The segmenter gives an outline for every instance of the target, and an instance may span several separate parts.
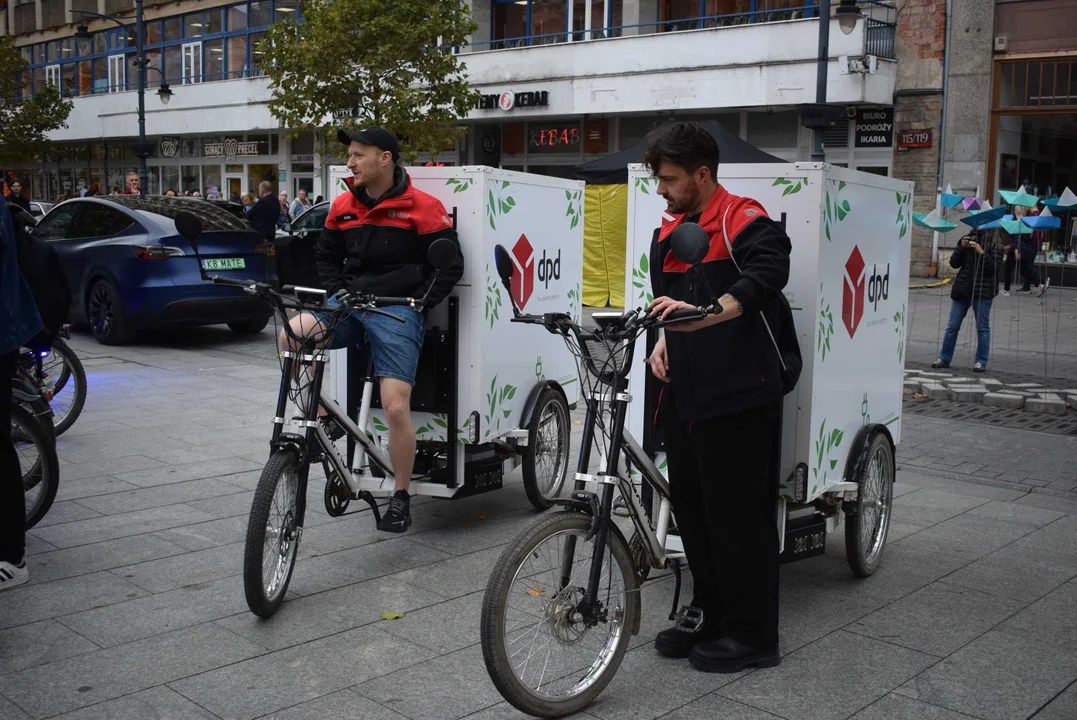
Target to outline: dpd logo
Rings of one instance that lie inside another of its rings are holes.
[[[513,271],[510,283],[513,297],[520,309],[524,308],[534,290],[536,276],[545,289],[549,288],[550,280],[560,280],[560,267],[561,253],[558,249],[556,257],[547,257],[545,248],[536,264],[534,256],[534,249],[525,235],[521,235],[512,251]]]
[[[854,248],[845,265],[842,305],[842,319],[850,337],[853,337],[863,317],[865,306],[865,296],[873,311],[877,311],[880,301],[888,300],[889,278],[889,263],[884,274],[879,274],[877,266],[873,265],[870,277],[865,273],[866,265],[858,247]]]
[[[512,249],[513,270],[510,285],[513,297],[517,305],[521,310],[525,307],[534,290],[534,250],[526,235],[522,235]]]

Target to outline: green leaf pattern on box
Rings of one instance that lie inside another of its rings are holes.
[[[907,233],[909,229],[911,207],[911,194],[895,193],[897,202],[897,215],[895,223],[899,226],[899,230],[898,240],[902,239]]]
[[[783,197],[793,194],[799,193],[803,188],[809,184],[807,178],[797,179],[795,182],[786,178],[778,178],[772,183],[772,187],[784,186],[782,194]]]
[[[650,284],[648,253],[644,252],[640,257],[639,261],[632,270],[632,285],[638,292],[638,302],[645,306],[649,305],[653,300]]]
[[[831,351],[830,339],[834,333],[834,324],[833,315],[829,305],[822,293],[823,287],[821,283],[820,288],[820,308],[818,322],[817,345],[817,351],[820,355],[820,362],[824,361],[827,353]]]
[[[581,205],[582,191],[572,191],[566,190],[565,192],[568,203],[565,215],[570,220],[569,229],[573,229],[578,225],[582,218],[582,207]]]
[[[502,285],[499,279],[491,276],[488,262],[486,268],[485,318],[491,328],[498,319],[499,309],[503,306],[502,294],[501,296]]]
[[[496,229],[495,218],[508,214],[516,205],[515,199],[509,192],[510,183],[506,181],[491,181],[488,185],[488,193],[486,214],[491,229]]]
[[[464,192],[469,189],[473,181],[471,178],[465,178],[461,179],[455,178],[451,178],[446,181],[446,186],[449,186],[453,187],[453,194]]]
[[[654,186],[656,189],[657,183],[657,179],[648,177],[637,177],[635,180],[635,188],[643,194],[650,195],[651,193],[649,187]]]
[[[826,417],[820,424],[817,437],[814,441],[814,457],[815,464],[812,470],[812,487],[809,493],[809,497],[814,496],[821,485],[825,489],[828,473],[837,469],[839,459],[831,456],[840,447],[843,437],[843,432],[839,429],[826,430]]]
[[[497,376],[495,375],[491,382],[490,388],[486,395],[487,408],[484,408],[485,429],[483,435],[484,439],[500,434],[500,422],[510,416],[511,410],[503,406],[514,398],[517,388],[510,384],[505,384],[499,387],[497,383]]]
[[[843,181],[837,184],[836,181],[830,180],[825,194],[824,213],[825,234],[828,241],[832,241],[831,228],[833,224],[843,221],[853,209],[847,199],[842,200],[839,196],[841,192],[848,185]],[[835,190],[832,194],[830,186],[837,185]]]
[[[894,314],[893,318],[896,324],[895,331],[897,335],[897,358],[899,365],[902,363],[906,334],[905,322],[906,318],[906,305],[903,301],[902,309]]]

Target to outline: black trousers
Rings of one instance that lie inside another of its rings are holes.
[[[1012,249],[1006,254],[1004,276],[1004,288],[1007,292],[1010,290],[1012,282],[1016,279],[1016,273],[1017,261],[1015,253]]]
[[[0,355],[0,560],[18,564],[23,560],[25,545],[25,499],[20,466],[12,441],[11,434],[12,379],[15,372],[17,352]]]
[[[768,647],[778,644],[778,543],[776,516],[778,476],[780,460],[780,403],[768,404],[706,421],[687,424],[679,422],[672,400],[666,398],[659,412],[664,429],[673,508],[694,582],[693,605],[703,610],[708,634],[715,631],[752,647]]]

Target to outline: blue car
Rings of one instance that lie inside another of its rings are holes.
[[[267,324],[272,313],[267,304],[238,290],[202,280],[193,248],[176,230],[174,219],[182,209],[198,215],[205,230],[198,244],[203,266],[210,273],[232,278],[266,280],[276,285],[273,245],[235,216],[205,200],[192,198],[136,196],[75,197],[56,206],[33,228],[34,235],[53,244],[68,275],[75,298],[71,320],[88,324],[95,339],[108,346],[130,342],[138,330],[190,325],[227,324],[236,334],[258,334]]]

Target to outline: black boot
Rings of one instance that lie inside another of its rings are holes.
[[[780,665],[780,654],[777,644],[770,647],[757,648],[748,646],[728,637],[720,638],[696,644],[690,651],[689,662],[695,668],[704,672],[723,673],[735,673],[749,667],[768,668]]]
[[[658,633],[655,642],[655,648],[657,652],[667,657],[676,658],[687,658],[697,644],[709,639],[714,635],[705,631],[704,624],[706,619],[702,610],[696,607],[688,606],[682,606],[676,616],[674,626]]]

